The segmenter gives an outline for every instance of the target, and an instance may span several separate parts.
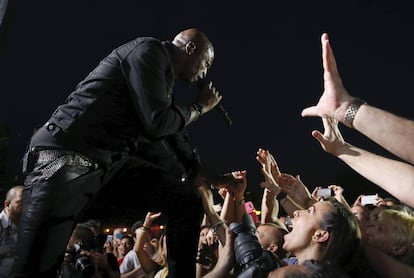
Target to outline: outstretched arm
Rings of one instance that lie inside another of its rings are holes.
[[[370,265],[379,276],[380,277],[414,277],[414,268],[411,267],[382,252],[374,247],[367,244],[363,244],[363,247]]]
[[[202,201],[204,209],[205,214],[209,220],[209,221],[214,229],[217,236],[221,244],[225,244],[225,233],[224,228],[226,225],[220,218],[218,214],[214,209],[214,201],[212,193],[210,189],[205,182],[200,180],[198,184],[198,190],[200,194]]]
[[[364,105],[360,109],[356,115],[354,121],[354,128],[390,152],[402,159],[414,165],[414,146],[413,142],[414,134],[414,121],[406,119],[372,106]]]
[[[414,167],[410,164],[380,156],[354,146],[344,141],[340,132],[337,121],[333,119],[322,118],[325,131],[324,134],[316,130],[311,133],[319,142],[325,151],[336,156],[360,174],[369,180],[382,188],[403,202],[410,206],[414,206],[414,201],[411,194],[414,190]]]
[[[325,32],[321,37],[323,65],[324,71],[324,91],[316,106],[305,108],[302,112],[302,116],[315,116],[332,118],[350,127],[354,128],[393,154],[410,163],[414,163],[414,145],[412,139],[414,136],[414,121],[403,118],[383,110],[369,105],[363,105],[355,111],[350,110],[351,104],[356,102],[358,99],[350,95],[344,87],[338,71],[334,55],[330,45],[328,36]]]
[[[145,248],[146,242],[150,242],[151,238],[149,232],[152,222],[161,216],[161,212],[147,212],[143,225],[135,231],[136,239],[133,249],[136,253],[141,266],[145,273],[148,274],[152,273],[155,269],[156,265],[154,261],[152,260],[150,255]],[[134,276],[129,276],[132,277]]]

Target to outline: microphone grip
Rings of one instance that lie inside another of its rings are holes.
[[[228,125],[230,126],[232,125],[232,121],[228,113],[225,109],[222,104],[219,103],[215,108],[223,117]],[[197,88],[201,90],[204,86],[208,86],[208,85],[210,81],[209,81],[205,79],[201,79],[203,80],[198,80],[195,85]]]

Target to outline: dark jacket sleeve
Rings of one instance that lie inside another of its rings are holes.
[[[172,104],[174,79],[172,66],[167,51],[160,41],[147,39],[140,42],[137,45],[123,60],[121,64],[123,73],[128,85],[129,92],[133,101],[133,105],[147,135],[154,138],[158,138],[173,134],[184,129],[185,124],[189,117],[189,114]]]
[[[198,154],[195,149],[192,148],[186,130],[180,132],[170,136],[166,137],[166,140],[173,150],[176,155],[178,160],[184,167],[187,173],[194,171],[198,167],[199,159]]]

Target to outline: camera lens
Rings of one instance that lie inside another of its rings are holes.
[[[244,265],[257,258],[261,256],[263,250],[261,246],[258,241],[257,237],[253,234],[241,233],[237,235],[234,241],[234,251],[236,259],[239,265],[243,267]]]
[[[240,278],[265,278],[272,269],[279,267],[279,264],[274,254],[267,250],[263,250],[255,233],[256,229],[255,225],[251,216],[247,214],[244,214],[241,223],[230,223],[229,229],[236,235],[234,239],[234,253],[237,263],[240,268],[240,272],[237,277]]]
[[[95,270],[94,266],[91,263],[88,257],[89,256],[85,256],[81,255],[82,256],[77,257],[75,261],[75,269],[82,274],[83,277],[90,277],[94,274]]]

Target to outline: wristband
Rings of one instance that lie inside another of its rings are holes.
[[[220,220],[211,227],[211,230],[214,236],[217,236],[217,232],[218,228],[224,224],[225,224],[224,221]]]
[[[151,229],[145,226],[141,226],[141,229],[144,231],[149,232],[150,230]]]
[[[361,99],[357,98],[352,101],[352,102],[348,107],[345,113],[344,120],[344,124],[348,126],[349,127],[353,128],[353,122],[356,115],[360,107],[361,106],[367,103],[367,102]]]
[[[234,202],[236,206],[239,206],[245,203],[245,199],[240,199],[242,200],[235,200]]]
[[[202,115],[202,108],[203,108],[201,104],[197,103],[195,103],[191,104],[191,105],[197,113],[198,115],[198,117]]]

